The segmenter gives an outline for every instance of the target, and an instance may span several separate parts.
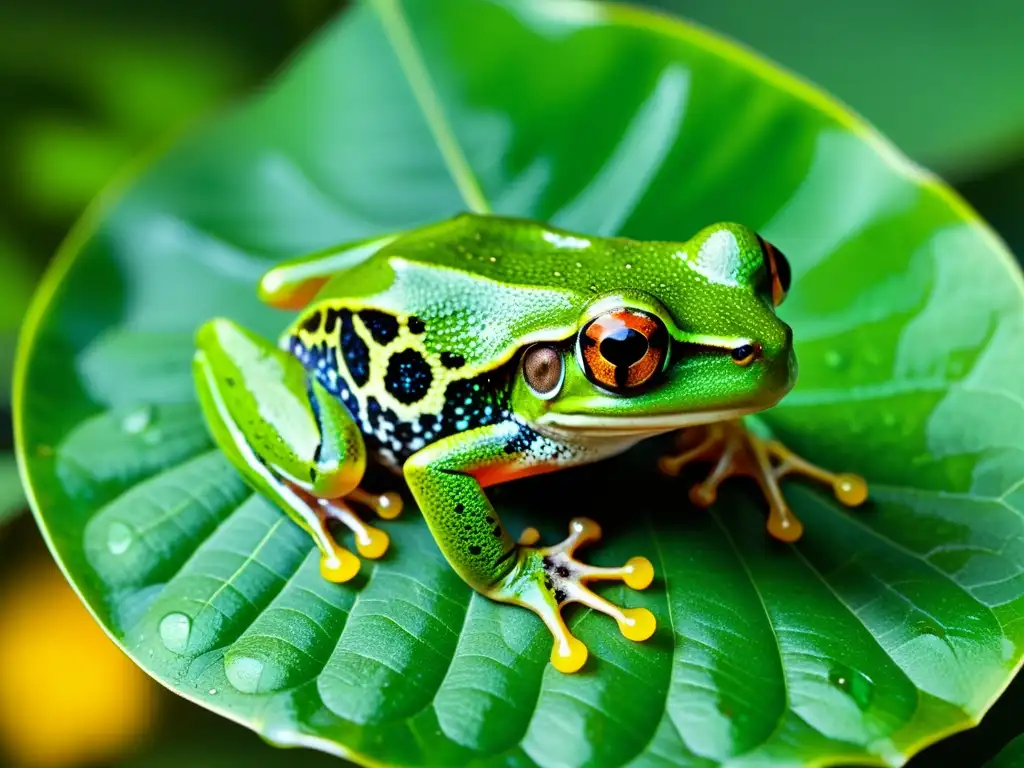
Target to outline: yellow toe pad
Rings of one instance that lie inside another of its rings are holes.
[[[579,671],[587,661],[588,651],[583,643],[570,635],[564,646],[556,641],[551,653],[551,664],[562,673],[570,674]]]
[[[321,574],[326,580],[335,583],[344,583],[355,577],[360,569],[360,559],[348,551],[340,548],[335,551],[333,556],[324,555],[321,559],[320,568]]]

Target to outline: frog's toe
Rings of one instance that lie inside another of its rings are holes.
[[[688,430],[678,444],[679,452],[661,457],[659,467],[663,473],[676,476],[690,463],[701,461],[713,461],[713,468],[705,479],[691,488],[690,499],[696,506],[708,507],[716,501],[719,485],[731,476],[746,476],[754,479],[760,486],[768,505],[767,530],[774,538],[787,542],[797,541],[803,533],[803,526],[786,501],[780,487],[780,481],[787,476],[800,476],[830,486],[836,499],[846,506],[855,507],[867,501],[868,485],[859,475],[832,472],[806,461],[779,442],[753,433],[741,421],[717,423]]]
[[[368,559],[379,559],[387,552],[390,542],[388,535],[383,531],[362,521],[343,500],[335,500],[320,499],[318,502],[326,517],[340,522],[353,532],[355,538],[356,548],[362,556]]]
[[[349,581],[356,576],[360,569],[361,562],[357,557],[347,550],[337,547],[331,554],[322,554],[320,565],[321,576],[332,583],[343,583]]]
[[[499,600],[527,607],[541,618],[553,636],[551,660],[556,669],[565,673],[575,672],[582,668],[588,657],[586,646],[570,633],[561,615],[562,609],[570,603],[581,603],[614,619],[623,635],[633,641],[644,641],[651,637],[656,628],[656,619],[647,608],[623,608],[605,599],[586,586],[590,581],[619,581],[634,589],[643,590],[651,584],[654,574],[650,561],[643,557],[633,557],[620,567],[599,567],[580,562],[574,555],[578,548],[601,537],[600,527],[593,521],[585,518],[575,518],[570,524],[570,535],[562,542],[551,547],[539,548],[525,547],[516,574],[499,585],[491,596]],[[537,542],[534,530],[529,529],[519,541]]]
[[[403,510],[403,499],[397,492],[387,492],[380,494],[371,494],[357,487],[345,497],[349,500],[372,509],[381,519],[390,520],[397,518]]]

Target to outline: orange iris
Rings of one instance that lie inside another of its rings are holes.
[[[590,322],[584,329],[579,340],[584,370],[589,379],[602,386],[615,391],[630,390],[644,385],[662,368],[667,350],[668,335],[663,323],[655,316],[635,309],[618,309],[601,315]]]

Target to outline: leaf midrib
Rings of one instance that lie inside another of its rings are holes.
[[[400,0],[371,0],[371,5],[377,14],[387,38],[441,153],[446,166],[464,202],[472,212],[486,214],[491,212],[490,206],[448,120],[434,84],[405,16]]]

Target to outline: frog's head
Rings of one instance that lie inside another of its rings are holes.
[[[555,342],[534,344],[523,351],[512,395],[514,411],[541,430],[589,436],[641,436],[760,411],[775,404],[792,388],[797,373],[791,331],[774,311],[785,299],[790,280],[790,266],[781,252],[747,227],[720,223],[703,230],[687,243],[650,243],[624,257],[605,254],[605,260],[626,262],[618,289],[603,290],[587,303],[571,336]]]

